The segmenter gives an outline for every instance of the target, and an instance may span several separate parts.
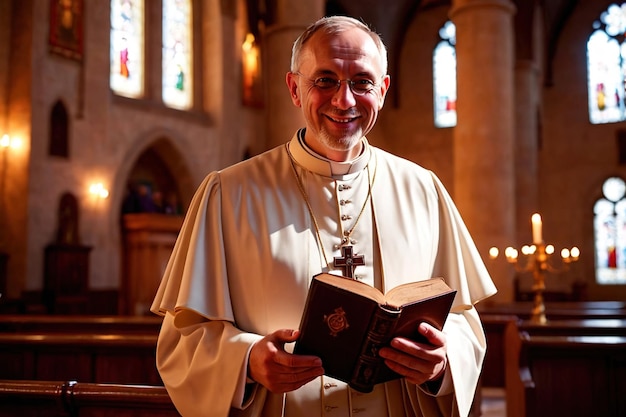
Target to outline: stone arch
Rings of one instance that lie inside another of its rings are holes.
[[[116,170],[116,174],[111,186],[109,228],[111,232],[111,238],[117,250],[111,255],[111,260],[118,270],[118,290],[120,294],[118,301],[118,313],[123,314],[145,314],[148,306],[142,305],[143,312],[130,309],[128,300],[123,293],[127,291],[129,282],[125,267],[128,260],[128,256],[125,251],[122,208],[126,186],[134,171],[138,162],[146,158],[156,162],[158,168],[168,171],[168,176],[175,184],[184,211],[186,210],[192,198],[200,178],[196,178],[193,173],[199,171],[191,161],[193,160],[187,153],[177,135],[167,129],[159,129],[147,133],[136,140],[125,153],[125,157]],[[180,219],[180,216],[163,216],[167,217],[176,217]]]
[[[118,257],[120,279],[119,283],[118,310],[119,314],[141,315],[149,314],[149,308],[168,260],[182,222],[182,217],[190,202],[196,186],[186,155],[176,139],[170,131],[154,131],[138,140],[129,151],[115,178],[114,193],[111,203],[111,229],[119,250],[113,255]],[[180,211],[167,213],[154,208],[131,211],[124,211],[125,189],[134,180],[145,181],[153,187],[152,191],[162,191],[165,196],[170,191],[179,197]],[[144,263],[149,258],[150,262]]]
[[[182,215],[189,201],[182,196],[189,197],[183,190],[185,184],[179,185],[180,179],[184,184],[190,175],[186,170],[186,165],[167,138],[163,137],[157,139],[148,147],[143,150],[137,157],[127,177],[126,186],[128,195],[123,198],[121,208],[123,213],[153,212]],[[138,189],[149,191],[152,198],[144,201],[131,198]],[[166,204],[171,196],[177,201],[171,205]],[[163,201],[157,202],[157,195],[160,195]]]
[[[124,159],[118,168],[112,189],[114,190],[111,205],[113,225],[119,225],[125,189],[129,179],[136,164],[143,155],[148,154],[158,157],[174,179],[179,192],[181,203],[184,209],[189,205],[200,179],[193,176],[198,170],[187,156],[180,143],[172,132],[164,130],[151,131],[135,142],[133,146],[127,151]]]

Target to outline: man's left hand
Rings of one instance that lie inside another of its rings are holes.
[[[403,376],[409,382],[418,385],[420,385],[428,381],[436,381],[443,377],[447,364],[447,359],[446,355],[447,351],[445,334],[427,323],[420,323],[418,331],[427,339],[429,343],[419,343],[406,338],[396,337],[391,342],[391,347],[382,348],[379,352],[381,357],[385,360],[385,364],[392,370]]]

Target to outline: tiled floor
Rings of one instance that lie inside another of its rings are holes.
[[[494,388],[482,388],[482,402],[481,407],[482,417],[506,417],[506,399],[504,389]]]

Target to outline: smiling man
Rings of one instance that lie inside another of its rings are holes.
[[[481,322],[473,305],[496,291],[465,226],[447,191],[432,172],[368,144],[366,137],[375,124],[390,85],[385,47],[378,35],[357,20],[347,17],[329,17],[312,24],[295,42],[286,81],[293,104],[302,108],[306,123],[289,142],[263,154],[207,176],[194,197],[151,310],[165,316],[157,348],[157,366],[173,402],[183,416],[458,416],[469,414],[486,347]],[[423,322],[417,330],[429,343],[398,337],[378,352],[388,366],[403,377],[374,387],[371,393],[363,394],[324,374],[324,364],[318,357],[292,354],[311,278],[322,271],[357,279],[385,291],[403,283],[441,275],[457,294],[443,332]]]
[[[307,145],[317,153],[335,161],[345,161],[356,158],[362,149],[361,139],[374,127],[379,111],[383,108],[385,96],[390,84],[390,78],[387,74],[386,53],[383,45],[359,27],[344,30],[341,36],[328,32],[318,31],[303,37],[295,45],[291,71],[287,75],[287,82],[294,104],[302,107],[307,126],[304,139]]]

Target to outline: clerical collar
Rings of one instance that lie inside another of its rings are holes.
[[[300,129],[288,144],[288,150],[297,163],[309,170],[322,175],[339,179],[344,179],[360,172],[366,167],[370,159],[371,154],[371,150],[365,137],[362,139],[363,149],[359,156],[350,161],[341,162],[333,161],[313,151],[304,141],[304,135],[305,129]]]

